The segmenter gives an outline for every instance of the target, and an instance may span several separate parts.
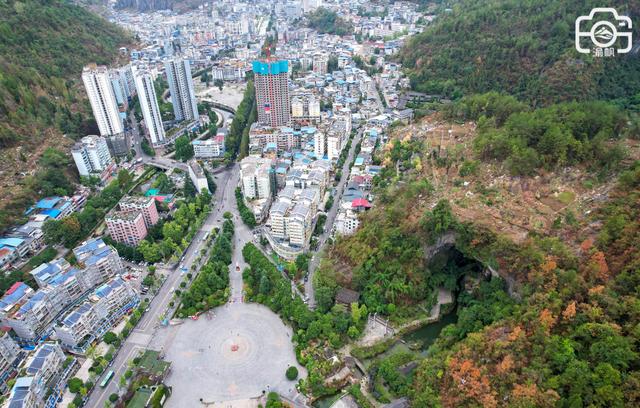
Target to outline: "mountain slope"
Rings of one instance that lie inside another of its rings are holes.
[[[13,217],[23,209],[22,205],[37,195],[38,185],[21,178],[23,173],[34,175],[34,164],[47,146],[63,147],[75,139],[93,131],[89,106],[82,93],[80,75],[83,65],[90,62],[105,64],[114,63],[118,54],[118,47],[126,44],[131,40],[120,28],[79,7],[60,0],[34,0],[16,1],[10,0],[0,3],[0,149],[4,159],[0,165],[0,186],[5,193],[0,199],[0,230],[8,224]],[[70,139],[60,137],[66,133]]]
[[[623,140],[630,155],[629,169],[596,182],[584,166],[576,166],[534,177],[508,177],[500,164],[482,162],[472,143],[477,134],[474,124],[453,125],[428,118],[424,122],[396,130],[381,159],[385,166],[375,183],[376,206],[361,216],[361,226],[354,235],[338,239],[328,250],[315,278],[316,296],[320,310],[330,309],[338,285],[359,291],[367,309],[387,316],[399,325],[422,318],[434,303],[433,293],[441,286],[457,294],[457,322],[443,330],[424,358],[416,353],[396,365],[389,352],[381,355],[371,366],[385,367],[370,390],[379,401],[407,396],[414,407],[509,407],[638,406],[640,322],[637,307],[640,297],[640,257],[636,247],[639,239],[640,149],[636,140]],[[420,365],[409,373],[404,365],[411,359]],[[441,140],[446,130],[453,129],[452,138]],[[374,347],[376,355],[386,350]]]
[[[591,0],[582,2],[546,0],[460,0],[453,3],[452,11],[439,15],[430,27],[407,43],[400,56],[403,66],[407,67],[414,88],[420,91],[443,94],[452,97],[494,90],[511,94],[534,105],[547,105],[554,102],[573,100],[606,99],[626,99],[640,93],[640,56],[636,53],[607,58],[598,58],[578,53],[574,47],[574,22],[579,15],[587,15],[592,8],[603,4]],[[606,4],[633,18],[636,42],[639,37],[638,20],[640,16],[640,3],[616,0]]]

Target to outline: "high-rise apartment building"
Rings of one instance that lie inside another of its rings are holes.
[[[149,229],[159,221],[159,217],[155,203],[155,199],[152,197],[143,197],[125,196],[119,203],[120,210],[125,211],[141,211],[145,222],[145,226]]]
[[[253,67],[255,88],[258,114],[258,120],[261,124],[274,127],[287,125],[290,123],[291,109],[291,103],[289,91],[288,64],[287,60],[271,62],[254,61],[252,67]]]
[[[263,158],[256,156],[248,156],[242,160],[240,164],[241,180],[241,184],[244,196],[247,200],[262,199],[270,199],[272,195],[273,173],[272,160],[267,158]]]
[[[148,70],[143,67],[133,66],[134,78],[135,86],[144,120],[145,126],[148,132],[153,145],[162,145],[165,141],[165,134],[159,107],[152,78]]]
[[[317,159],[337,160],[342,152],[343,144],[343,136],[341,133],[333,132],[326,133],[318,132],[314,135],[314,153]]]
[[[118,105],[114,93],[108,68],[104,66],[98,66],[91,64],[83,68],[82,78],[92,109],[94,117],[97,123],[102,136],[107,136],[122,133],[124,130],[123,122],[120,116]]]
[[[133,78],[130,64],[119,68],[110,70],[110,75],[112,86],[116,100],[119,105],[128,105],[129,100],[135,93],[135,89],[133,85]]]
[[[314,153],[317,159],[323,159],[327,153],[327,148],[326,137],[324,133],[319,131],[314,134]]]
[[[112,211],[106,215],[105,219],[108,230],[111,237],[114,241],[120,242],[133,247],[137,246],[147,235],[148,233],[142,213],[137,212]]]
[[[94,135],[90,135],[82,138],[80,142],[76,143],[72,149],[71,153],[80,175],[85,176],[102,172],[114,162],[110,153],[107,141],[104,137]]]
[[[194,87],[191,72],[189,60],[177,58],[165,61],[165,69],[173,106],[175,120],[180,121],[194,121],[199,119]]]

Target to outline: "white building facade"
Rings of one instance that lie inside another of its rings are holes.
[[[76,143],[72,149],[71,153],[79,173],[82,176],[88,176],[92,174],[100,174],[114,162],[109,151],[107,140],[103,137],[94,135],[90,135],[82,138],[80,142]]]
[[[153,81],[149,72],[145,67],[134,67],[134,81],[144,120],[152,144],[155,146],[161,145],[165,143],[165,133],[155,91]]]
[[[124,132],[124,126],[119,111],[118,105],[114,93],[108,69],[104,66],[98,66],[92,64],[87,66],[83,69],[82,78],[92,109],[94,117],[97,123],[102,136],[108,136],[118,134]]]
[[[177,58],[165,61],[165,69],[173,106],[175,119],[177,121],[197,121],[199,118],[194,87],[189,60]]]

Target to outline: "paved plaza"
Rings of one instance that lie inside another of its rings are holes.
[[[247,399],[260,396],[263,392],[276,391],[292,399],[298,397],[295,387],[296,381],[288,381],[285,376],[286,368],[291,365],[298,367],[301,377],[306,376],[306,371],[297,364],[291,338],[291,329],[284,324],[277,315],[264,306],[256,304],[233,303],[215,309],[212,316],[202,315],[197,321],[189,320],[180,325],[167,329],[176,332],[169,336],[171,340],[164,346],[165,359],[172,362],[171,371],[166,383],[173,387],[172,397],[166,402],[169,408],[201,406],[200,399],[207,403]]]

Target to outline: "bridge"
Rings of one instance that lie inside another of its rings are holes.
[[[145,162],[145,164],[165,170],[169,170],[177,168],[185,172],[189,171],[188,170],[187,165],[184,163],[164,158],[154,158]]]
[[[200,97],[201,101],[210,103],[212,107],[228,112],[235,116],[237,110],[230,106],[216,101],[208,97]]]

